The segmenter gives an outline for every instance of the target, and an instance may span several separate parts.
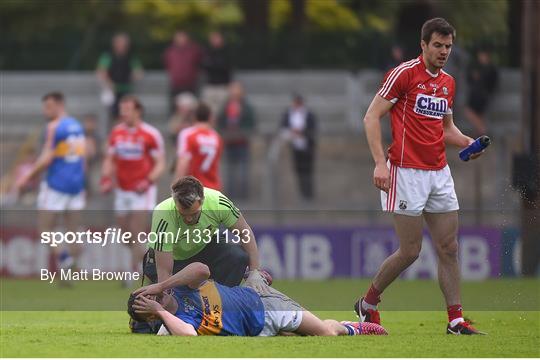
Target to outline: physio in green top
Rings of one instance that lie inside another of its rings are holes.
[[[259,270],[259,256],[256,242],[253,232],[241,213],[231,201],[219,191],[203,187],[199,180],[191,176],[186,176],[181,178],[172,185],[172,196],[156,206],[152,216],[152,229],[149,235],[149,246],[154,249],[158,281],[163,281],[189,264],[195,262],[201,262],[209,266],[213,279],[226,286],[236,286],[241,282],[248,265],[250,271],[246,282],[264,291],[266,284]],[[228,232],[221,231],[220,227],[228,228]]]

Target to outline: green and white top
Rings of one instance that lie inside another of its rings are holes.
[[[172,252],[174,260],[185,260],[195,255],[204,249],[206,245],[220,236],[220,225],[230,228],[236,223],[240,216],[240,211],[230,200],[219,191],[207,188],[204,188],[204,199],[201,214],[197,224],[187,225],[183,220],[172,197],[168,198],[157,205],[154,209],[152,217],[152,232],[149,238],[149,247],[159,251]]]

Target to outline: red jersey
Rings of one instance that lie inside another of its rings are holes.
[[[396,166],[428,170],[439,170],[446,166],[447,162],[445,152],[443,124],[443,116],[452,112],[455,89],[455,83],[453,77],[441,69],[438,74],[429,73],[421,56],[412,60],[403,63],[388,72],[385,77],[381,87],[377,94],[390,101],[394,104],[390,112],[392,133],[392,143],[388,151],[390,162]]]
[[[198,125],[194,125],[183,130],[178,134],[177,153],[178,157],[188,157],[190,161],[188,170],[188,174],[193,176],[200,180],[203,186],[217,190],[221,190],[221,182],[219,174],[219,164],[223,148],[223,142],[220,135],[212,128]]]
[[[139,181],[146,179],[154,166],[156,156],[164,152],[163,138],[158,130],[154,127],[144,122],[132,128],[122,123],[114,127],[109,137],[108,146],[108,152],[113,155],[116,167],[116,177],[119,188],[126,191],[133,191]]]

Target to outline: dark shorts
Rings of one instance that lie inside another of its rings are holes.
[[[239,285],[243,279],[247,267],[249,263],[249,256],[240,245],[221,242],[211,242],[203,250],[189,259],[181,260],[174,260],[173,270],[173,274],[178,272],[191,263],[198,262],[205,264],[209,267],[212,279],[223,285],[231,287]],[[144,270],[145,276],[152,282],[157,282],[157,274],[153,250],[154,249],[150,249],[145,257]]]

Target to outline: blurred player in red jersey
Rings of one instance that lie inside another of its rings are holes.
[[[177,151],[178,160],[176,165],[175,180],[187,175],[195,176],[205,187],[220,191],[222,187],[219,171],[219,165],[223,149],[223,142],[221,137],[213,128],[211,124],[212,116],[210,108],[205,104],[200,104],[195,111],[195,125],[189,127],[181,131],[178,136]]]
[[[138,98],[127,94],[120,102],[120,116],[122,122],[113,128],[108,140],[108,147],[102,170],[101,192],[109,192],[116,185],[114,206],[119,226],[125,231],[131,232],[134,239],[140,232],[148,231],[148,211],[152,211],[156,204],[157,198],[157,188],[155,183],[164,171],[165,161],[163,138],[157,129],[142,120],[143,106]],[[138,271],[146,250],[146,245],[137,242],[129,245],[132,256],[132,263],[133,271]]]
[[[461,305],[457,234],[458,230],[458,203],[451,174],[445,157],[445,143],[463,148],[475,141],[464,134],[454,125],[452,111],[455,89],[454,79],[442,69],[449,57],[456,30],[442,17],[428,20],[422,27],[421,36],[422,53],[419,57],[403,63],[388,72],[364,119],[366,134],[371,152],[375,162],[374,185],[381,190],[382,210],[394,213],[394,226],[400,242],[398,250],[384,261],[365,296],[355,304],[355,310],[363,321],[381,323],[377,307],[381,294],[398,276],[418,258],[422,243],[423,218],[427,224],[433,240],[438,258],[439,283],[447,305],[449,321],[446,333],[471,335],[480,333],[464,320]],[[391,116],[392,141],[386,161],[381,138],[380,120],[389,111]]]

